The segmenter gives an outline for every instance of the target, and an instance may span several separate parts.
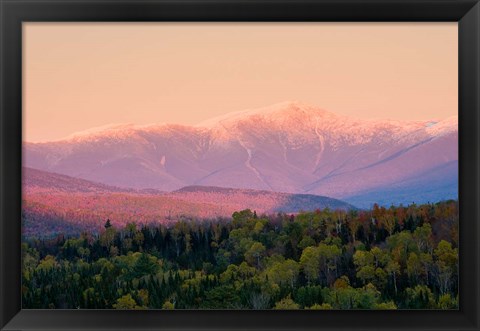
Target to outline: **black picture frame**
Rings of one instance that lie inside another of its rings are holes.
[[[427,330],[480,330],[479,218],[480,148],[480,3],[470,0],[392,0],[388,1],[320,0],[141,0],[0,0],[1,20],[1,52],[0,171],[0,328],[5,331],[22,330],[105,330],[109,329],[140,330],[235,330],[361,329],[366,330],[396,329]],[[352,21],[360,22],[379,21],[417,22],[422,21],[455,21],[459,23],[459,155],[460,255],[460,309],[449,311],[426,310],[414,311],[235,311],[228,310],[168,311],[57,310],[21,310],[21,261],[20,256],[21,216],[22,42],[22,23],[34,21],[101,21],[110,22],[155,21]]]

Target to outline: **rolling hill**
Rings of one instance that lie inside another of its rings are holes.
[[[196,186],[186,187],[173,192],[164,192],[153,190],[144,190],[122,189],[62,175],[29,168],[23,168],[23,209],[24,235],[49,236],[59,233],[77,233],[84,230],[95,232],[101,229],[107,219],[117,226],[124,226],[128,221],[144,224],[173,222],[184,219],[199,220],[205,219],[228,218],[236,211],[247,209],[255,210],[259,215],[264,213],[269,214],[281,212],[288,213],[295,213],[304,210],[326,209],[324,208],[347,210],[355,207],[342,201],[322,196],[281,193],[253,190]]]

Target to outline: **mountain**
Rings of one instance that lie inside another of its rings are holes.
[[[246,209],[255,210],[260,213],[276,213],[280,212],[289,213],[295,213],[301,211],[309,211],[317,209],[346,210],[357,209],[352,205],[344,202],[340,200],[322,196],[307,194],[294,194],[275,192],[262,190],[242,189],[200,186],[189,186],[173,192],[168,195],[187,201],[192,201],[214,205],[218,204],[231,206],[232,209],[226,213],[229,216],[235,211]]]
[[[135,192],[131,189],[125,189],[93,182],[60,174],[51,173],[32,168],[24,167],[22,170],[22,186],[24,194],[33,193],[50,193],[54,192],[75,193],[102,193],[125,192]]]
[[[114,225],[123,226],[128,222],[133,222],[146,224],[171,222],[182,219],[196,219],[230,217],[236,211],[247,209],[255,210],[259,215],[282,212],[287,213],[327,208],[344,210],[355,209],[352,205],[339,200],[321,196],[240,189],[197,186],[189,186],[173,192],[163,192],[156,190],[145,190],[123,189],[63,175],[27,168],[23,168],[23,207],[24,235],[46,236],[58,233],[71,234],[84,230],[97,231],[102,227],[106,219],[110,219]]]
[[[458,120],[456,116],[439,121],[412,121],[364,120],[338,115],[316,107],[297,102],[285,102],[263,108],[232,113],[192,126],[166,124],[139,126],[129,124],[108,126],[79,133],[58,141],[43,143],[24,143],[24,166],[93,181],[117,187],[139,189],[150,188],[165,191],[174,191],[186,186],[209,186],[328,196],[354,203],[359,207],[370,207],[373,202],[381,204],[418,203],[458,197]]]

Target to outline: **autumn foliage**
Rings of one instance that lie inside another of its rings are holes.
[[[291,215],[282,213],[265,215],[249,210],[235,211],[230,218],[210,220],[186,219],[166,224],[142,225],[131,222],[120,225],[112,218],[100,213],[96,222],[101,224],[101,231],[93,232],[85,231],[78,235],[58,234],[52,238],[27,237],[23,244],[23,308],[103,308],[126,309],[394,309],[458,309],[458,204],[455,200],[433,204],[402,206],[386,208],[375,206],[369,211],[346,211],[325,209]]]

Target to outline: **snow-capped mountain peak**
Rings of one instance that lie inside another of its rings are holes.
[[[427,130],[432,136],[436,136],[458,131],[458,117],[459,116],[456,115],[449,117],[440,121],[435,122],[433,125],[429,125],[427,129]]]
[[[393,200],[386,203],[412,202],[401,200],[407,197],[410,201],[416,192],[420,194],[419,199],[455,198],[458,175],[458,117],[454,116],[443,120],[423,121],[364,120],[335,114],[300,102],[283,102],[271,106],[231,113],[191,126],[168,124],[141,125],[115,124],[77,133],[66,139],[50,143],[24,144],[24,166],[98,182],[118,187],[137,188],[152,188],[167,191],[190,185],[211,186],[266,190],[281,192],[317,194],[343,199],[364,207],[375,192],[394,191],[375,198],[379,204],[386,196]],[[420,189],[426,185],[431,188],[429,195]]]
[[[79,140],[83,138],[89,138],[95,136],[107,135],[111,133],[128,130],[133,128],[135,124],[129,123],[112,123],[101,126],[95,127],[77,132],[74,133],[63,138],[59,139],[59,141],[68,140]]]

